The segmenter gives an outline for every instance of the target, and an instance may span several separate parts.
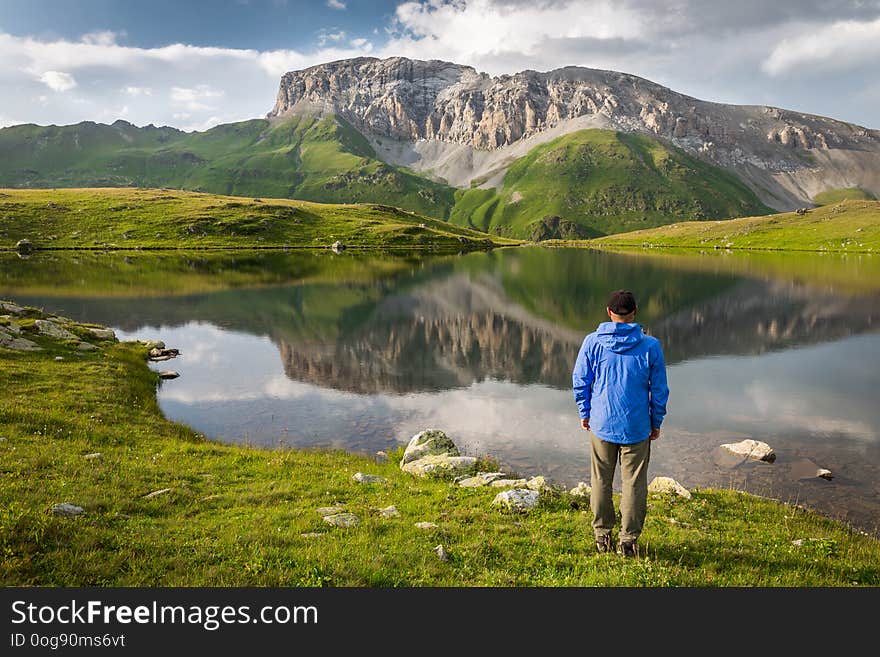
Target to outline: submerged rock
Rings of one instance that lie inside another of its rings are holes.
[[[691,499],[692,495],[690,491],[678,482],[672,478],[663,476],[657,476],[648,484],[648,492],[662,493],[666,492],[683,497],[686,499]]]
[[[540,496],[540,492],[526,488],[516,488],[500,492],[493,500],[492,505],[506,510],[518,512],[525,512],[533,508],[538,504]]]
[[[722,444],[720,447],[737,456],[772,463],[776,458],[776,454],[768,444],[764,442],[752,439],[746,439],[739,442]]]
[[[830,470],[820,467],[810,459],[806,458],[802,458],[792,464],[791,469],[792,477],[801,480],[806,479],[821,478],[829,481],[833,479],[833,475]]]

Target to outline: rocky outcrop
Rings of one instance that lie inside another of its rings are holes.
[[[458,448],[450,438],[442,431],[434,429],[420,432],[413,436],[408,444],[400,463],[401,470],[410,474],[423,477],[428,476],[451,477],[472,475],[477,465],[477,458],[468,456],[461,456]]]
[[[541,493],[537,491],[526,488],[516,488],[499,492],[493,500],[492,506],[498,507],[503,510],[517,512],[525,512],[537,506],[540,499]]]
[[[509,149],[521,142],[540,143],[542,134],[551,137],[585,127],[601,127],[628,132],[644,132],[660,137],[700,157],[738,172],[765,202],[781,209],[794,209],[825,188],[859,186],[880,195],[880,132],[832,119],[772,107],[725,105],[698,100],[639,77],[622,73],[570,66],[547,72],[528,71],[493,77],[467,66],[435,60],[423,61],[396,57],[387,59],[359,58],[332,62],[284,74],[270,118],[296,113],[337,113],[369,137],[387,138],[416,145],[396,153],[406,161],[396,161],[393,152],[379,152],[384,159],[445,175],[442,163],[454,155],[453,150],[420,143],[427,142],[460,146],[477,152]],[[483,158],[472,154],[454,158],[454,167],[477,166]],[[501,157],[484,169],[504,168]],[[453,182],[465,187],[469,180]],[[817,159],[815,152],[828,154]]]
[[[692,495],[690,491],[674,479],[669,477],[661,476],[657,476],[648,484],[648,491],[658,493],[670,493],[687,499],[691,499]]]

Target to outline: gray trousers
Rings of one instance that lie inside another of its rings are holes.
[[[603,441],[591,433],[591,490],[590,501],[594,519],[592,525],[596,539],[611,534],[616,519],[612,495],[612,484],[618,459],[621,466],[622,491],[620,504],[621,522],[619,541],[636,541],[642,532],[647,509],[647,478],[651,441],[647,439],[638,443],[627,445]]]

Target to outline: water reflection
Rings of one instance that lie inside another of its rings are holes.
[[[183,353],[173,364],[182,377],[162,384],[159,397],[164,412],[218,439],[269,445],[320,445],[370,452],[401,442],[423,427],[441,426],[470,452],[491,454],[522,473],[542,473],[568,484],[589,478],[586,436],[579,428],[569,389],[571,365],[584,334],[600,322],[607,290],[626,286],[639,292],[642,324],[664,343],[672,393],[665,434],[652,457],[652,474],[671,475],[689,486],[728,485],[808,504],[874,531],[880,516],[880,442],[875,428],[880,422],[875,390],[880,369],[880,337],[875,330],[880,304],[880,273],[872,259],[817,257],[642,256],[533,248],[433,259],[298,254],[81,256],[40,255],[25,262],[0,257],[0,294],[85,320],[109,324],[123,330],[122,336],[160,338]],[[740,436],[767,440],[780,456],[776,464],[723,464],[713,457],[718,445]],[[803,479],[805,460],[835,472],[834,481]]]

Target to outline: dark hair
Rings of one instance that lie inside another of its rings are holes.
[[[607,303],[607,307],[616,315],[625,316],[630,314],[637,309],[637,305],[636,300],[632,292],[623,289],[612,292]]]

